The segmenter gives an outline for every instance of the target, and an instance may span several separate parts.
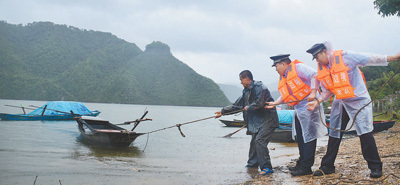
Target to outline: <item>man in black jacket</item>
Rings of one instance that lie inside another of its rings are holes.
[[[216,111],[216,118],[220,117],[224,114],[228,114],[231,112],[236,112],[239,110],[243,110],[243,116],[244,120],[247,125],[247,134],[252,135],[252,139],[250,143],[249,156],[247,167],[255,168],[260,167],[260,175],[266,175],[274,172],[272,168],[268,147],[267,146],[275,129],[279,126],[279,119],[275,108],[271,109],[265,109],[264,106],[265,102],[269,102],[274,101],[270,94],[269,90],[265,87],[263,85],[261,81],[254,81],[252,74],[249,70],[244,70],[239,75],[241,83],[244,87],[242,96],[237,99],[235,103],[229,106],[225,107],[220,111]]]

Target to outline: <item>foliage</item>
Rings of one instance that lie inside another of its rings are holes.
[[[367,82],[367,86],[370,94],[372,98],[376,96],[376,99],[380,99],[388,95],[393,94],[399,94],[400,92],[400,73],[398,73],[389,81],[387,85],[384,86],[381,92],[377,95],[376,95],[382,86],[394,73],[396,71],[400,68],[400,63],[398,62],[392,62],[388,64],[390,65],[385,67],[369,66],[361,68],[365,76]]]
[[[36,22],[25,25],[14,25],[1,21],[0,26],[0,90],[0,98],[7,99],[52,100],[69,100],[87,102],[146,104],[198,106],[224,106],[229,104],[228,100],[216,84],[211,80],[198,74],[188,66],[174,57],[171,53],[168,45],[160,42],[154,42],[146,46],[146,50],[144,52],[133,43],[129,43],[109,33],[84,30],[64,25],[56,25],[50,22]]]
[[[396,14],[399,18],[400,16],[400,0],[375,0],[374,2],[375,8],[379,10],[378,13],[380,15],[382,15],[382,17],[395,16]]]
[[[388,111],[387,113],[381,114],[383,113],[376,114],[374,115],[373,120],[374,121],[379,121],[394,120],[398,120],[400,117],[400,111],[396,112],[397,111]]]

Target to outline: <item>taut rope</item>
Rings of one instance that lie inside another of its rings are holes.
[[[171,126],[163,128],[149,132],[148,132],[144,134],[148,134],[164,130],[176,127],[178,127],[178,129],[183,137],[185,137],[185,136],[181,130],[181,128],[180,127],[184,125],[197,122],[213,118],[215,118],[215,116],[212,116],[208,117],[196,120],[183,123],[178,124]],[[223,116],[226,115],[234,114],[239,112],[243,111],[241,108],[240,110],[234,111],[224,114],[222,114]]]
[[[208,119],[215,118],[215,116],[212,116],[208,117],[196,120],[183,123],[178,124],[163,128],[159,129],[150,132],[144,133],[148,135],[145,147],[143,150],[144,151],[146,149],[150,133],[153,133],[165,130],[176,127],[178,127],[178,129],[183,138],[184,137],[185,137],[181,129],[181,126],[196,122],[203,121]],[[243,111],[242,109],[239,110],[230,112],[221,115],[229,115],[237,113]]]

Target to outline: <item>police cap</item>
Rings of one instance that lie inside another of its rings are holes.
[[[280,54],[282,55],[271,56],[270,59],[273,60],[273,64],[272,67],[275,67],[276,64],[281,62],[287,59],[289,59],[290,54]]]
[[[311,48],[306,51],[308,53],[312,54],[313,56],[313,60],[315,59],[318,53],[327,48],[326,47],[323,43],[316,43],[318,44],[314,44]]]

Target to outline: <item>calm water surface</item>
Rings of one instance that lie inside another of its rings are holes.
[[[181,127],[186,137],[182,137],[176,127],[137,138],[131,146],[126,148],[105,148],[89,146],[79,142],[80,134],[75,121],[0,121],[0,184],[32,184],[37,176],[36,184],[68,184],[188,184],[229,184],[242,183],[252,178],[245,167],[248,155],[250,136],[245,135],[245,129],[229,138],[221,137],[238,129],[226,127],[217,119],[212,118],[204,121],[189,124]],[[187,122],[212,116],[220,108],[196,107],[161,106],[114,104],[84,103],[91,110],[97,110],[101,111],[100,117],[115,123],[122,123],[140,118],[145,110],[149,111],[146,117],[154,120],[152,121],[141,122],[135,131],[140,132],[147,132]],[[269,143],[272,161],[274,167],[281,166],[293,159],[298,157],[296,144]],[[27,106],[31,105],[40,106],[47,102],[42,101],[0,100],[0,113],[22,113],[21,109],[3,106],[6,104]],[[242,115],[237,116],[226,116],[221,119],[240,119]],[[127,129],[131,129],[133,125],[123,125]]]

